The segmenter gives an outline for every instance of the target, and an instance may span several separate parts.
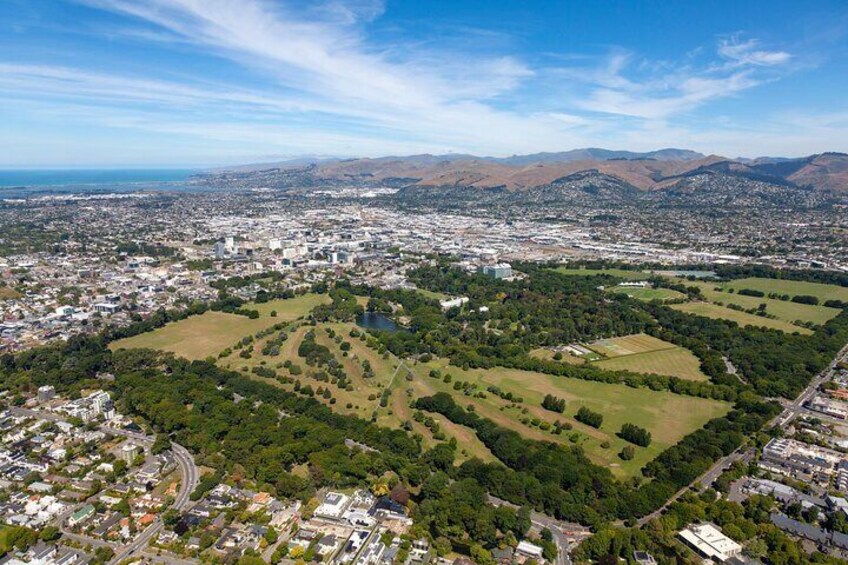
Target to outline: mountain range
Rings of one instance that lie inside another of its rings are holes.
[[[782,158],[734,159],[681,149],[665,149],[644,153],[587,148],[555,153],[541,153],[500,158],[460,154],[396,156],[350,159],[324,158],[304,159],[220,169],[199,175],[194,182],[224,185],[257,186],[275,188],[299,188],[352,185],[389,186],[417,192],[430,188],[499,191],[512,193],[528,191],[560,184],[570,178],[578,178],[584,183],[596,177],[606,184],[613,183],[639,192],[670,191],[685,192],[691,184],[704,185],[704,179],[758,183],[778,188],[848,195],[848,153],[824,153],[801,158]]]

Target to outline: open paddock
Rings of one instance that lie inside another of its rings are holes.
[[[309,294],[290,299],[274,301],[261,304],[246,304],[245,308],[259,310],[260,318],[252,319],[245,316],[220,312],[208,311],[201,315],[193,316],[136,336],[115,341],[109,347],[114,350],[124,348],[148,348],[171,352],[178,356],[194,360],[217,356],[221,351],[233,345],[246,336],[253,335],[278,323],[294,320],[307,314],[316,306],[328,298],[323,295]],[[275,309],[277,317],[270,316]]]
[[[596,463],[608,467],[620,478],[639,475],[642,466],[689,433],[701,427],[709,420],[724,415],[731,408],[728,403],[612,384],[594,382],[499,367],[485,370],[470,369],[466,371],[449,366],[443,359],[416,366],[417,377],[413,386],[416,396],[442,391],[454,395],[459,406],[474,406],[476,412],[527,437],[573,445],[570,436],[576,432],[579,436],[577,442]],[[496,385],[502,390],[522,397],[524,401],[518,408],[509,408],[510,403],[488,392],[484,399],[466,395],[440,380],[425,376],[432,367],[452,375],[454,382],[458,380],[474,382],[483,393],[489,385]],[[626,443],[615,435],[624,423],[629,422],[645,428],[652,433],[653,441],[649,448],[636,448],[636,457],[630,461],[622,461],[617,455]],[[573,430],[557,435],[522,423],[521,418],[529,416],[552,424],[558,420],[573,425]],[[600,429],[590,428],[575,420],[574,415],[582,405],[604,415],[604,422]],[[540,404],[547,393],[566,399],[565,414],[559,414],[543,409]],[[521,408],[528,408],[528,414],[522,414]],[[610,448],[602,447],[603,442],[609,442]]]
[[[746,278],[727,282],[722,285],[728,288],[732,288],[736,291],[743,289],[759,290],[766,294],[775,293],[782,295],[786,294],[791,296],[802,295],[816,296],[822,302],[832,299],[848,302],[848,287],[811,282],[779,279],[755,278]]]
[[[170,352],[178,356],[193,360],[215,357],[224,349],[233,345],[241,338],[258,332],[276,324],[278,320],[269,317],[252,319],[239,315],[208,311],[203,314],[178,321],[152,331],[110,343],[111,350],[138,348],[147,348]]]
[[[685,284],[698,286],[703,296],[710,302],[723,305],[735,305],[748,310],[757,309],[764,303],[766,312],[780,320],[791,323],[798,321],[809,322],[820,325],[825,323],[839,314],[841,310],[836,308],[826,307],[822,305],[814,305],[804,304],[765,297],[756,297],[735,293],[727,292],[728,286],[719,284],[701,283],[691,283],[686,280]]]
[[[809,335],[813,333],[810,329],[797,326],[782,320],[767,318],[739,311],[707,302],[692,302],[672,305],[671,308],[686,313],[717,319],[732,321],[742,326],[762,327],[779,330],[788,333],[797,332],[804,335]]]
[[[647,280],[651,275],[649,272],[611,268],[609,269],[599,269],[556,267],[555,271],[564,275],[579,276],[585,276],[608,275],[624,279],[637,281],[642,280]]]

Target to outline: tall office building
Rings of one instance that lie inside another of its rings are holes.
[[[224,243],[220,241],[215,243],[214,250],[215,254],[215,258],[219,260],[224,259],[226,254],[226,247]]]

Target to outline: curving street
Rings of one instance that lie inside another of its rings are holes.
[[[179,444],[171,442],[171,450],[180,469],[181,478],[179,491],[171,507],[180,511],[186,510],[190,503],[190,496],[199,482],[199,471],[190,452]],[[129,544],[118,550],[110,563],[117,563],[146,548],[150,541],[161,532],[164,526],[159,515],[155,521]],[[129,430],[102,425],[98,427],[102,432],[127,438],[143,444],[150,445],[155,441],[155,437]],[[13,407],[9,409],[14,414],[56,422],[67,421],[63,416],[54,413],[17,407]],[[60,527],[64,535],[79,542],[97,546],[113,547],[113,544],[94,539],[67,531],[62,527],[64,520],[74,509],[72,508],[61,515]]]

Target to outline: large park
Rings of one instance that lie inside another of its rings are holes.
[[[363,418],[391,428],[403,428],[418,436],[425,449],[444,442],[457,442],[459,460],[475,458],[492,463],[496,458],[470,427],[453,422],[443,414],[416,409],[416,400],[442,392],[451,395],[459,406],[529,439],[582,448],[592,462],[611,471],[619,479],[639,477],[646,464],[683,438],[732,410],[731,398],[712,393],[681,393],[674,386],[634,383],[632,375],[715,387],[704,368],[705,360],[683,345],[622,326],[621,336],[609,331],[582,330],[594,339],[557,340],[529,338],[519,322],[506,323],[509,314],[498,304],[480,299],[458,312],[446,313],[445,325],[464,315],[493,336],[521,333],[520,341],[537,342],[526,357],[544,366],[536,369],[463,362],[445,348],[428,348],[424,354],[392,346],[393,338],[408,342],[414,332],[398,326],[403,338],[395,338],[358,326],[355,317],[314,316],[315,307],[332,308],[329,295],[309,293],[295,297],[243,306],[255,316],[208,311],[111,344],[111,349],[150,348],[190,359],[214,359],[219,366],[293,393],[311,396],[337,412]],[[749,278],[723,282],[685,279],[676,274],[663,275],[669,286],[619,286],[658,276],[647,271],[562,269],[557,273],[565,283],[571,279],[588,280],[592,288],[596,278],[619,283],[604,286],[603,295],[630,299],[696,317],[703,317],[755,331],[777,331],[788,336],[804,337],[842,312],[829,301],[848,301],[848,289],[829,284]],[[413,308],[389,295],[376,298],[358,295],[355,307],[382,310],[380,316],[400,318]],[[442,282],[417,293],[421,300],[432,304],[455,293]],[[623,437],[622,427],[629,424],[649,433],[648,445],[635,445]],[[587,377],[581,370],[632,376],[614,379]],[[793,301],[794,296],[816,296],[816,304]],[[580,417],[584,413],[599,414],[597,424]],[[553,411],[544,405],[552,397],[559,402]],[[483,319],[479,312],[487,309],[496,313]]]

